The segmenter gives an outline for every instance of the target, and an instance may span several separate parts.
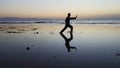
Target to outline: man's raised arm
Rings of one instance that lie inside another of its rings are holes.
[[[76,17],[72,17],[69,19],[76,19],[77,18],[77,14]]]

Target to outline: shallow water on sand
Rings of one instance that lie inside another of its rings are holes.
[[[0,25],[0,68],[120,68],[120,35],[120,25],[115,24],[113,25],[106,24],[102,25],[91,25],[93,24],[85,25],[87,24],[81,25],[80,24],[78,25],[74,24],[73,38],[71,38],[71,34],[69,33],[69,29],[66,30],[63,35],[60,35],[59,32],[63,27],[63,25],[61,24],[30,24],[32,25],[25,24],[17,25],[14,24],[10,25]]]

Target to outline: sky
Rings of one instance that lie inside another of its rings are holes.
[[[120,4],[120,0],[0,0],[0,17],[15,17],[32,18],[62,18],[66,17],[67,13],[71,13],[73,17],[74,16],[78,15],[78,17],[83,18],[92,17],[109,16],[116,16],[120,15],[120,7],[119,9]]]

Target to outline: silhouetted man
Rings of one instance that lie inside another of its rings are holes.
[[[76,17],[78,16],[74,17],[70,17],[71,15],[71,13],[68,13],[68,15],[65,20],[65,24],[64,28],[59,32],[62,33],[67,29],[68,26],[71,30],[71,34],[73,31],[73,27],[74,26],[70,25],[70,20],[78,18]]]

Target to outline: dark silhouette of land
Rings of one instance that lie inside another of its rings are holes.
[[[59,34],[64,38],[65,42],[65,45],[69,53],[70,52],[72,48],[73,49],[77,50],[77,48],[72,46],[70,46],[70,43],[73,38],[73,34],[71,32],[70,34],[70,38],[68,38],[62,33]]]
[[[70,20],[76,19],[77,17],[78,16],[74,17],[70,17],[71,15],[71,13],[68,13],[68,15],[65,20],[65,24],[64,28],[59,32],[62,33],[67,29],[68,26],[71,30],[70,33],[74,32],[73,31],[73,26],[70,24]]]

